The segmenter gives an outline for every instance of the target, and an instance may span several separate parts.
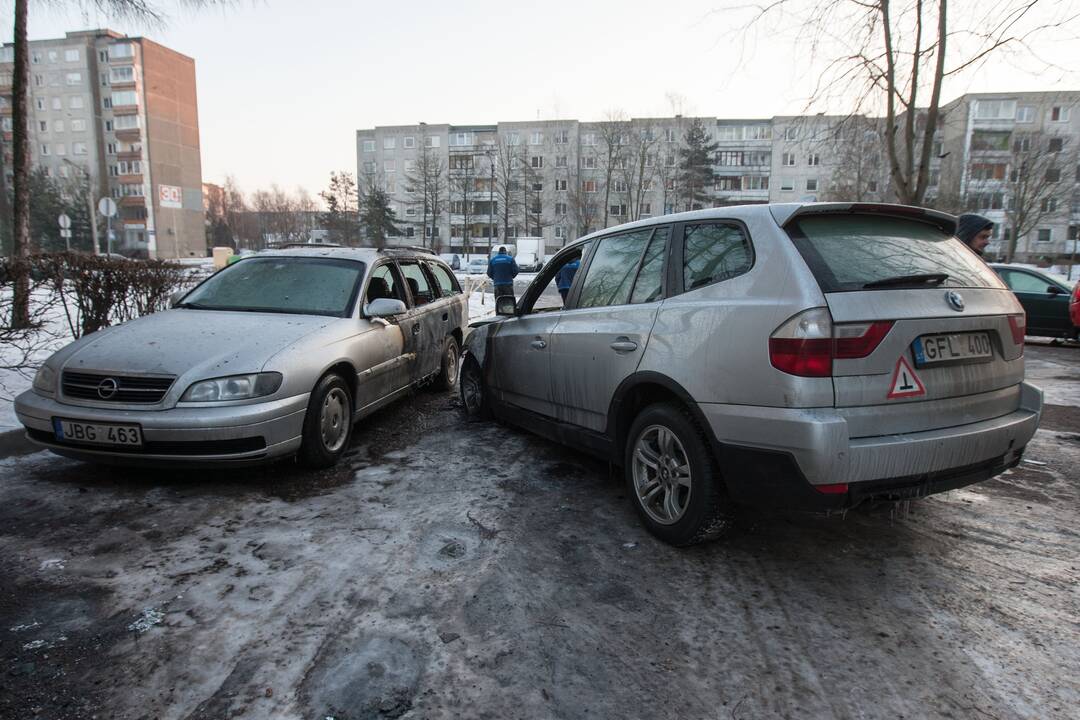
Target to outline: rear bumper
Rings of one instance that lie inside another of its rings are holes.
[[[1024,382],[1021,387],[1019,408],[1005,415],[988,420],[922,432],[850,439],[846,419],[832,409],[792,409],[700,404],[717,444],[730,494],[738,501],[771,507],[846,508],[870,497],[916,497],[985,480],[1015,465],[1038,426],[1042,405],[1042,391]],[[848,484],[847,493],[827,495],[817,491],[814,486]]]
[[[159,411],[140,411],[66,405],[29,391],[17,397],[15,405],[17,417],[26,428],[28,440],[59,454],[78,459],[116,464],[209,466],[259,463],[295,453],[300,446],[303,421],[309,398],[307,394],[255,404],[194,408],[176,408]],[[57,440],[53,430],[53,417],[101,423],[137,424],[141,427],[144,443],[140,448],[98,446]]]

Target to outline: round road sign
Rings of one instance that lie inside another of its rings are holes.
[[[70,228],[72,223],[70,217],[66,214],[60,214],[58,217],[58,221],[59,227],[66,230]]]
[[[106,217],[112,217],[116,215],[117,211],[117,206],[114,200],[108,197],[105,197],[100,199],[98,206],[99,213]]]

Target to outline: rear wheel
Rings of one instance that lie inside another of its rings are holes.
[[[440,372],[435,382],[435,387],[440,390],[452,390],[457,382],[460,362],[460,354],[457,340],[452,336],[448,336],[444,342]]]
[[[492,415],[482,372],[478,362],[469,355],[462,365],[459,383],[459,391],[466,414],[471,418],[480,419],[489,419]]]
[[[323,377],[312,392],[304,422],[301,447],[299,455],[302,463],[311,468],[326,468],[335,464],[348,448],[352,429],[352,397],[347,383],[338,374],[330,374]]]
[[[732,526],[732,515],[726,493],[704,434],[685,409],[673,404],[661,403],[646,407],[636,418],[630,430],[624,454],[626,482],[631,499],[646,528],[663,541],[678,546],[689,545],[719,537]]]

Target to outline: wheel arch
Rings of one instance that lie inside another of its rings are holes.
[[[714,457],[718,457],[718,444],[704,414],[688,392],[678,383],[666,375],[652,371],[640,371],[626,378],[615,391],[608,413],[608,434],[612,441],[612,460],[622,466],[625,446],[630,428],[639,412],[649,405],[661,402],[671,402],[686,409],[705,434]]]
[[[352,362],[343,358],[335,361],[325,368],[319,375],[312,387],[313,390],[323,378],[330,374],[337,374],[342,377],[349,389],[352,405],[351,411],[355,413],[356,407],[356,403],[358,383],[358,374],[356,369]]]

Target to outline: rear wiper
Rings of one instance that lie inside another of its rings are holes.
[[[925,273],[892,277],[874,281],[864,284],[863,288],[873,288],[906,285],[920,285],[924,284],[933,285],[940,285],[949,279],[950,275],[943,273]]]

